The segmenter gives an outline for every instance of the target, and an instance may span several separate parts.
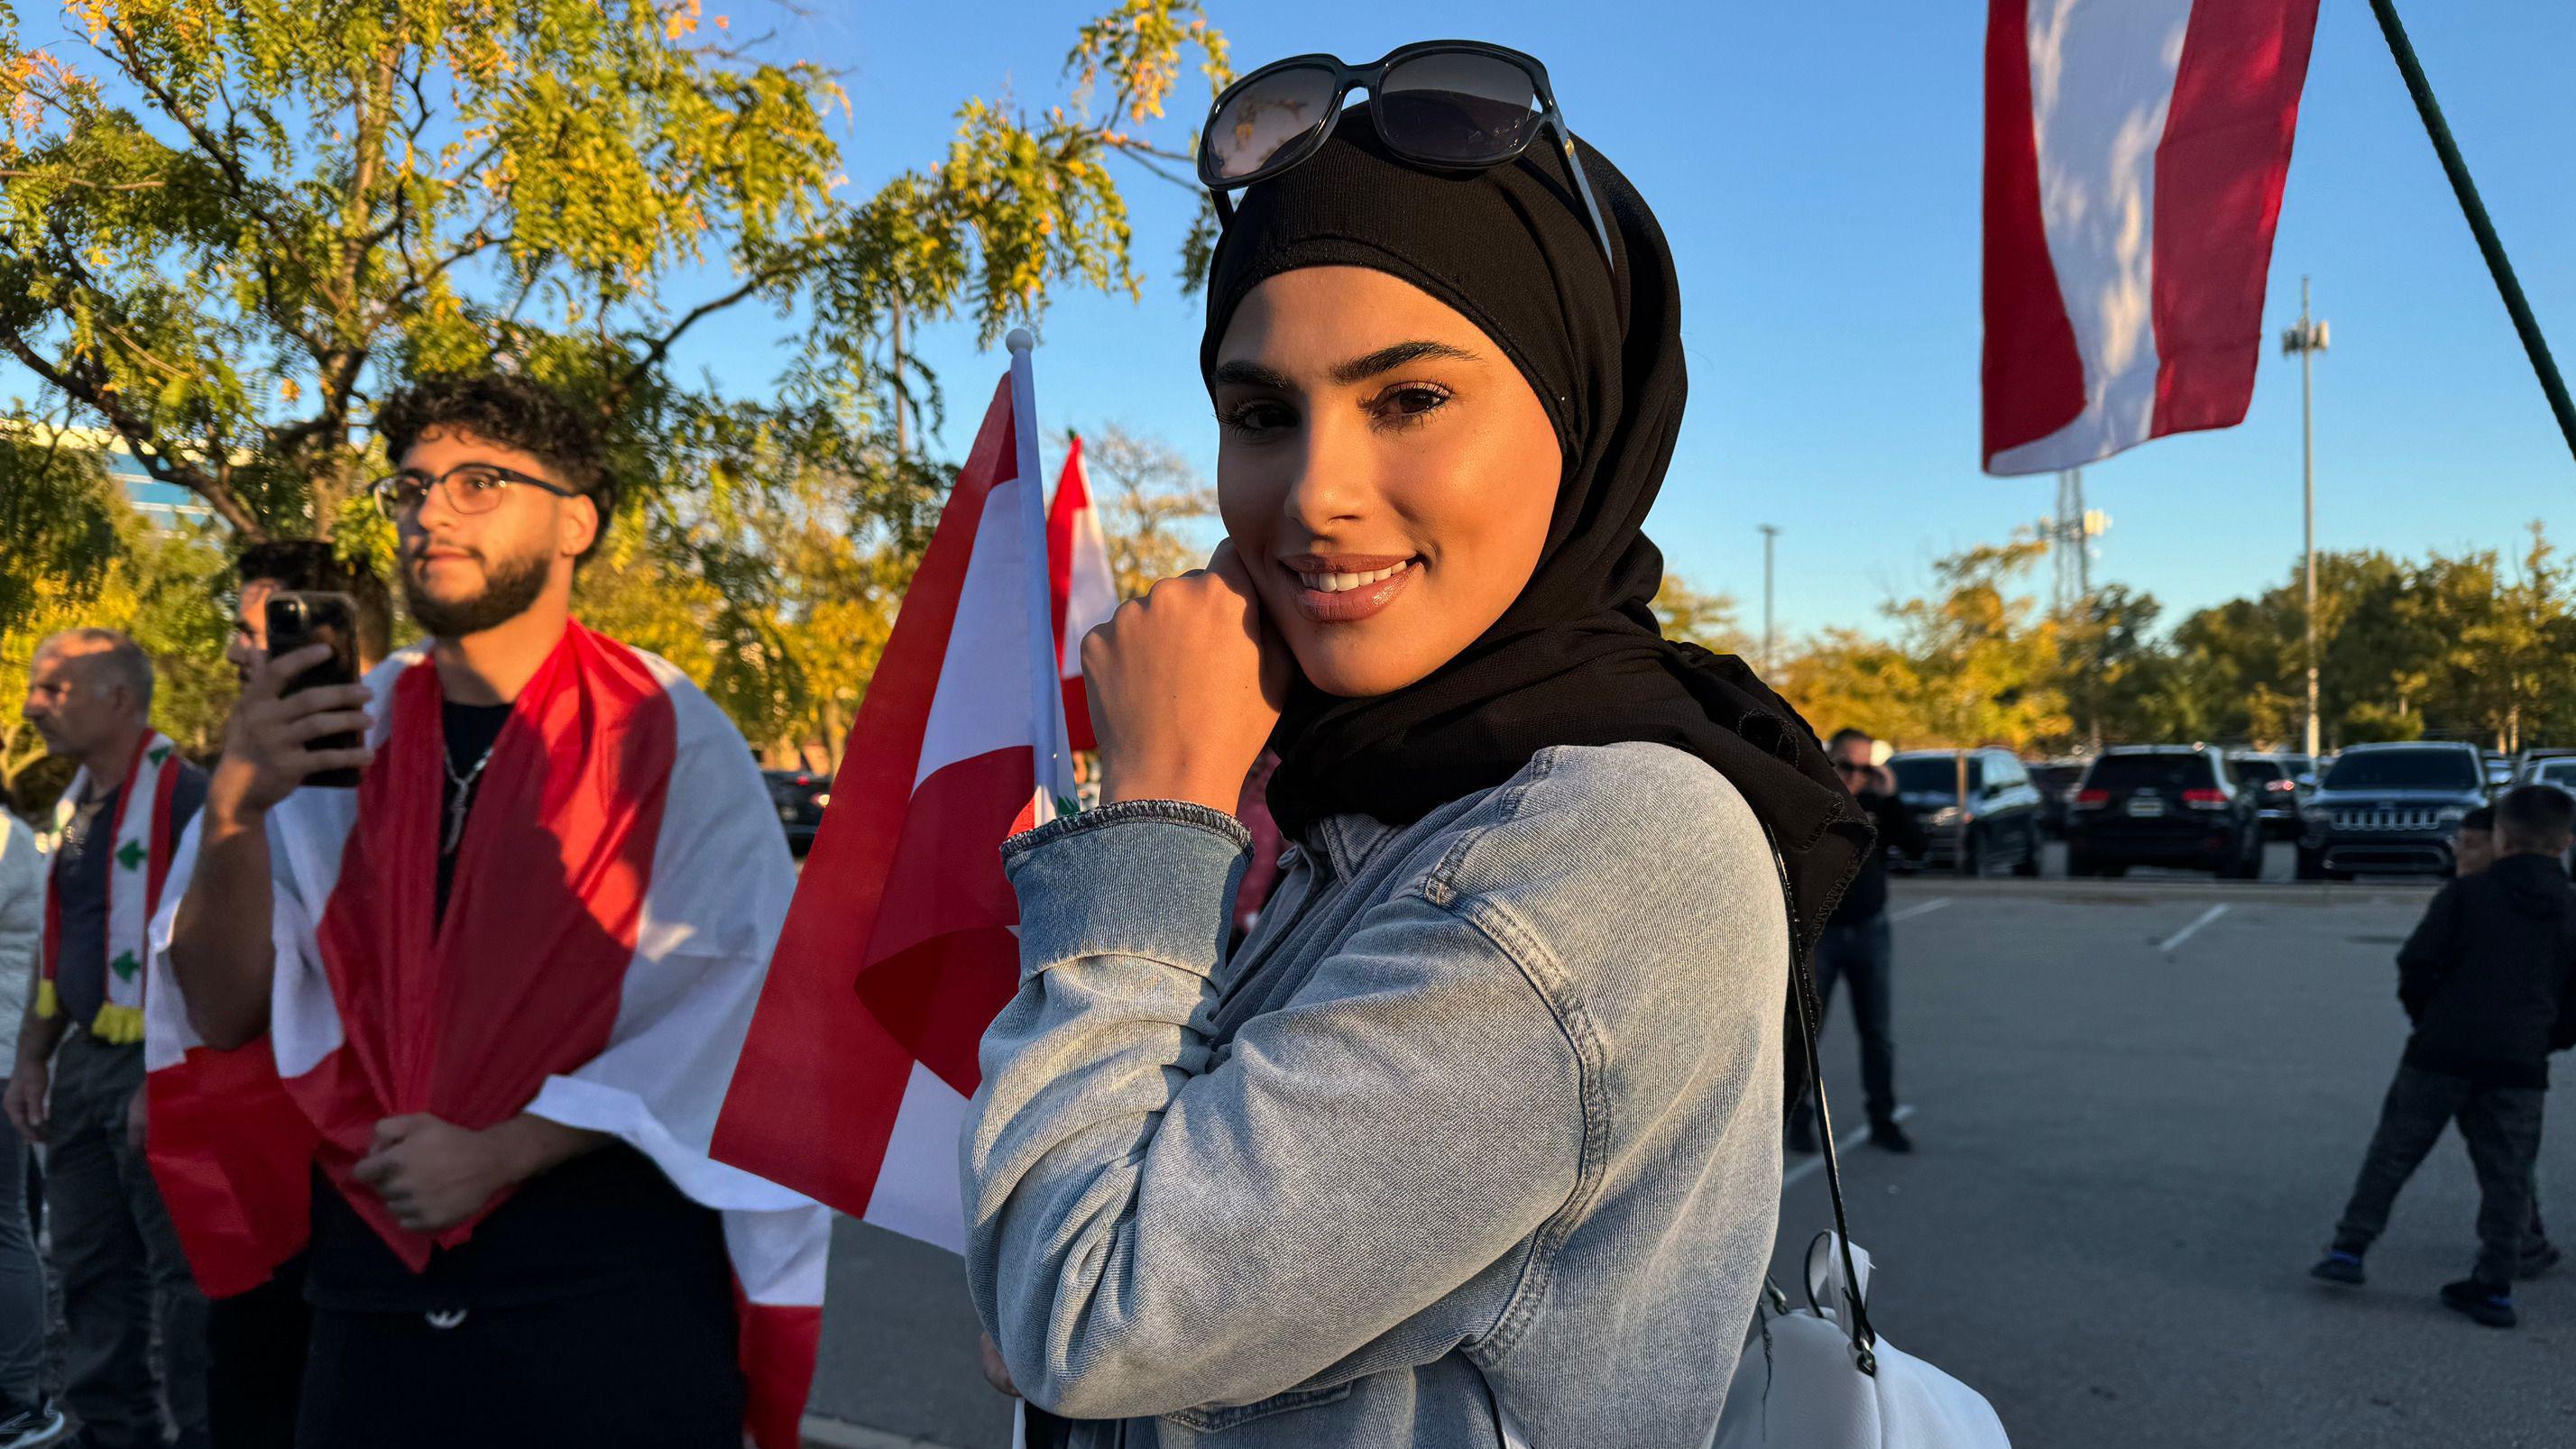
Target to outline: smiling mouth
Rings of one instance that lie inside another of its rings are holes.
[[[1296,571],[1296,575],[1306,589],[1323,593],[1344,593],[1390,579],[1412,567],[1412,560],[1392,566],[1365,572],[1318,572]]]
[[[1314,623],[1345,623],[1367,618],[1386,608],[1405,590],[1424,565],[1419,556],[1334,556],[1302,555],[1279,560],[1280,569],[1300,584],[1293,598],[1299,613]]]

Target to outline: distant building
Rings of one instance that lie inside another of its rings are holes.
[[[186,488],[154,480],[122,437],[102,427],[67,427],[0,419],[0,425],[40,445],[49,444],[92,455],[112,479],[122,486],[131,505],[153,530],[166,533],[191,532],[213,519],[213,512],[198,496]]]

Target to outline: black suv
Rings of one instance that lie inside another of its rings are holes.
[[[2301,879],[2348,879],[2357,872],[2450,873],[2454,868],[2452,838],[2463,816],[2488,802],[2487,771],[2478,748],[2464,742],[2358,744],[2343,750],[2303,808],[2297,871]]]
[[[2133,863],[2206,869],[2219,878],[2256,879],[2261,873],[2263,840],[2260,789],[2238,779],[2220,752],[2204,746],[2127,746],[2108,749],[2094,761],[2069,805],[2067,869],[2071,876],[2119,876]]]
[[[2009,865],[2015,875],[2037,876],[2043,849],[2042,799],[2019,759],[2008,750],[1987,748],[1965,751],[1939,750],[1898,753],[1888,761],[1901,802],[1912,812],[1928,843],[1925,858],[1903,864],[1979,875],[1997,865]],[[1958,785],[1963,753],[1969,805],[1961,811]]]
[[[793,854],[801,858],[808,852],[817,833],[822,816],[830,800],[832,776],[807,771],[770,769],[763,771],[775,809]]]

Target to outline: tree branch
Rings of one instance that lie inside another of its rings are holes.
[[[666,360],[671,348],[685,332],[706,317],[740,303],[768,284],[797,270],[796,265],[783,264],[760,270],[731,292],[701,304],[682,316],[671,329],[648,344],[643,355],[618,378],[606,401],[612,406],[624,398],[645,375]]]
[[[123,406],[93,365],[58,367],[32,348],[14,329],[0,334],[0,344],[23,366],[71,400],[99,414],[126,443],[131,454],[155,480],[188,489],[206,500],[210,507],[249,540],[264,540],[269,533],[227,485],[195,464],[173,453],[154,433],[150,425]]]
[[[60,175],[47,170],[0,168],[0,179],[24,179],[43,178],[52,180],[60,184],[104,192],[132,192],[164,188],[167,181],[160,179],[121,183],[103,183],[79,177]]]

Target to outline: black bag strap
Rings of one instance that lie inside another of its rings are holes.
[[[1784,862],[1773,839],[1770,843],[1789,915],[1791,954],[1791,1001],[1805,1052],[1807,1087],[1815,1099],[1820,1142],[1846,1284],[1845,1325],[1851,1336],[1857,1368],[1866,1375],[1875,1376],[1874,1334],[1860,1288],[1860,1276],[1853,1256],[1839,1169],[1834,1131],[1821,1078],[1819,1032],[1822,1010],[1807,952],[1799,947],[1802,936]]]

